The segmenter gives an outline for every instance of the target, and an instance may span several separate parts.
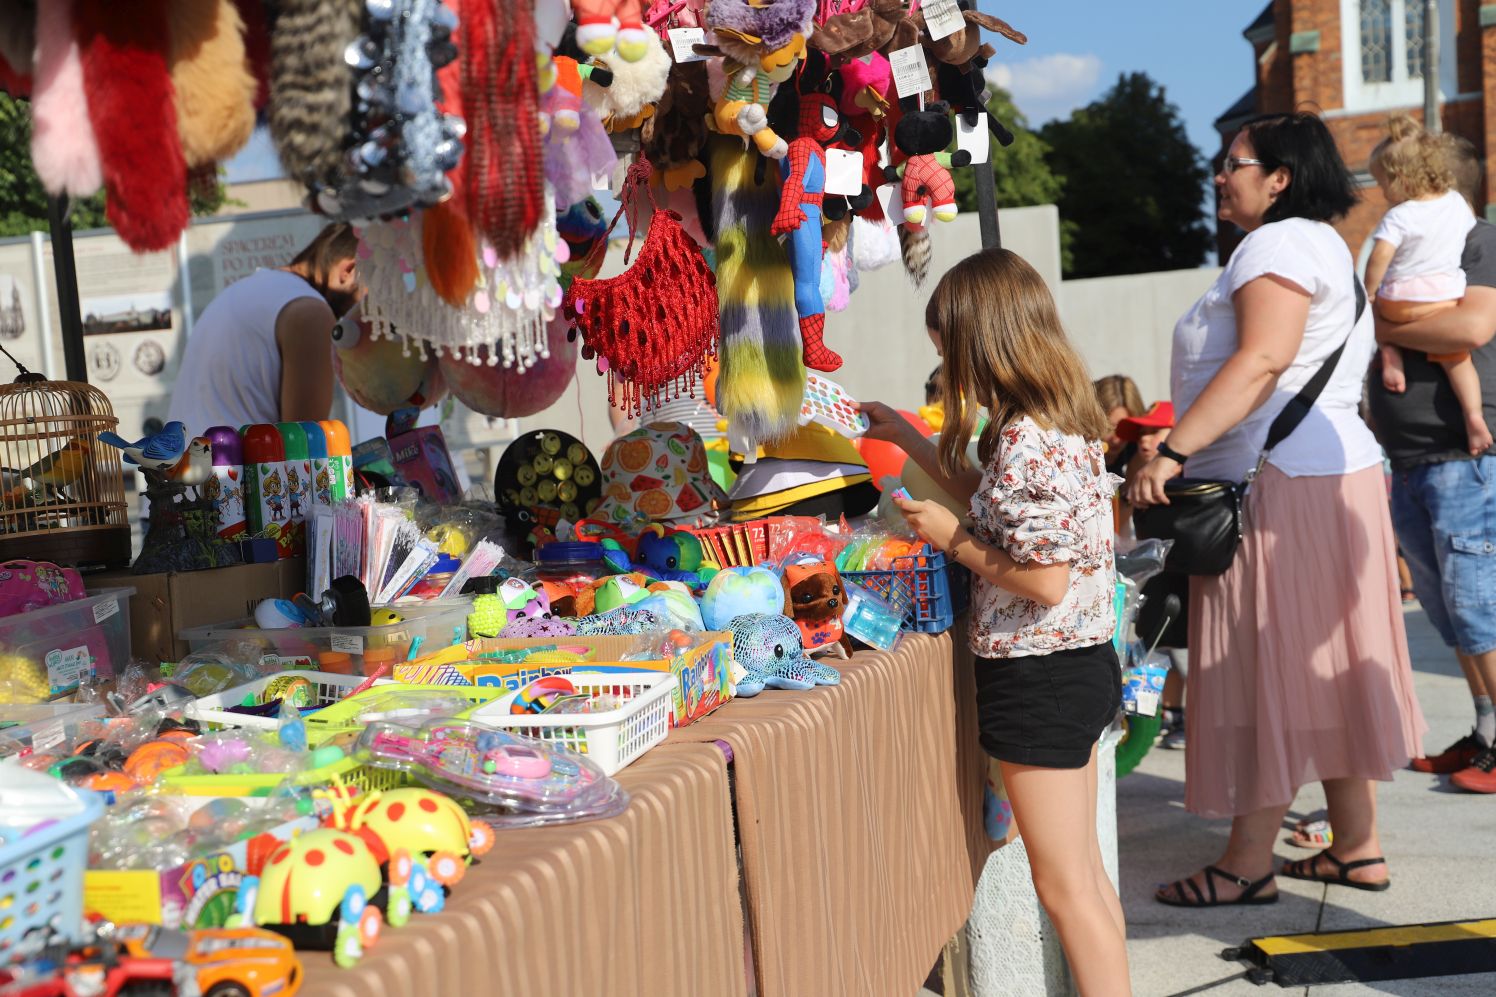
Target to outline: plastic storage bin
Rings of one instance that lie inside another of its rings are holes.
[[[307,668],[336,673],[367,675],[386,663],[390,666],[407,660],[413,641],[421,639],[420,654],[466,641],[469,600],[441,600],[440,604],[413,604],[394,607],[405,617],[401,623],[370,627],[297,628],[268,631],[254,628],[251,618],[182,630],[178,636],[194,651],[219,641],[251,639],[261,644],[264,657],[285,668]]]
[[[338,702],[366,681],[365,677],[304,670],[287,670],[255,680],[216,694],[200,698],[186,709],[187,716],[200,722],[210,729],[235,728],[273,732],[278,726],[278,717],[268,717],[232,712],[231,707],[261,702],[261,698],[273,684],[288,682],[297,678],[306,679],[312,688],[309,705],[301,710],[308,719],[316,715],[307,710],[328,707]],[[392,684],[388,679],[376,680],[376,688]]]
[[[623,673],[592,673],[577,671],[567,677],[578,693],[591,696],[614,695],[625,701],[619,709],[587,714],[514,714],[509,711],[517,693],[509,693],[472,712],[471,719],[509,732],[531,737],[585,754],[608,775],[615,774],[665,738],[669,732],[672,696],[677,681],[673,674],[649,672]]]
[[[33,929],[45,932],[50,923],[70,939],[79,940],[83,919],[83,877],[88,859],[88,828],[103,813],[103,799],[95,793],[67,786],[55,779],[17,765],[0,766],[0,813],[3,817],[0,848],[0,965],[14,957],[14,950]]]
[[[128,663],[130,657],[129,598],[135,592],[133,587],[104,589],[84,599],[0,619],[0,717],[4,717],[4,700],[11,685],[32,701],[58,697],[76,690],[80,682],[92,676],[108,678]]]
[[[970,592],[970,573],[959,564],[947,563],[944,553],[932,551],[926,544],[919,553],[895,558],[891,570],[844,571],[843,577],[882,596],[904,613],[903,631],[907,632],[938,633],[948,631],[957,615],[966,610]]]
[[[78,734],[81,727],[89,721],[103,717],[106,710],[102,704],[81,704],[62,702],[20,705],[0,705],[0,758],[12,753],[43,752]],[[0,813],[0,824],[5,824],[4,815]]]

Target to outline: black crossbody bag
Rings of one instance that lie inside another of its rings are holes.
[[[1166,559],[1165,570],[1194,576],[1217,576],[1226,572],[1233,562],[1243,536],[1243,502],[1251,486],[1261,472],[1271,451],[1294,431],[1305,418],[1329,380],[1367,305],[1366,294],[1359,278],[1353,273],[1356,309],[1350,333],[1273,421],[1256,466],[1242,482],[1201,479],[1171,479],[1164,487],[1170,504],[1153,506],[1135,511],[1134,526],[1139,539],[1166,539],[1175,541]]]

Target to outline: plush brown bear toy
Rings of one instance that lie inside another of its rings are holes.
[[[839,644],[848,656],[852,651],[851,642],[843,627],[842,617],[846,604],[845,590],[835,565],[820,559],[799,564],[786,565],[783,580],[786,596],[785,615],[792,617],[802,633],[805,650],[809,652],[833,644]]]

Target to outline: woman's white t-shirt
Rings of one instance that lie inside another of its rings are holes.
[[[246,424],[277,422],[280,416],[281,357],[276,337],[276,323],[281,312],[289,303],[303,297],[322,298],[311,284],[296,274],[276,269],[260,269],[217,294],[194,325],[177,378],[167,418],[183,422],[190,436],[220,425],[236,428]],[[331,349],[330,329],[327,348]]]
[[[1373,234],[1373,239],[1387,242],[1396,249],[1383,278],[1383,287],[1414,278],[1438,278],[1445,289],[1438,298],[1414,293],[1399,300],[1453,300],[1463,295],[1465,279],[1460,263],[1469,231],[1474,227],[1475,217],[1464,197],[1452,190],[1439,197],[1429,200],[1408,200],[1389,208]]]
[[[1333,351],[1350,337],[1328,383],[1303,421],[1273,452],[1268,462],[1290,477],[1344,474],[1381,463],[1381,450],[1358,412],[1364,378],[1376,346],[1370,307],[1351,331],[1356,307],[1354,262],[1343,239],[1328,224],[1297,218],[1266,224],[1245,237],[1214,284],[1178,322],[1174,332],[1171,372],[1171,397],[1182,418],[1239,345],[1232,295],[1252,280],[1273,274],[1309,292],[1311,299],[1305,331],[1297,356],[1280,377],[1271,398],[1213,443],[1190,456],[1185,477],[1242,480],[1255,466],[1273,420]]]

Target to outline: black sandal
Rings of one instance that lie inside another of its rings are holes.
[[[1343,862],[1326,849],[1309,858],[1285,863],[1280,870],[1281,874],[1293,879],[1337,885],[1370,892],[1381,892],[1391,888],[1390,878],[1377,882],[1364,882],[1351,879],[1348,874],[1356,869],[1385,863],[1385,858],[1379,857]],[[1331,876],[1317,874],[1318,862],[1321,857],[1328,859],[1335,866],[1335,875]]]
[[[1273,880],[1276,874],[1272,872],[1255,882],[1232,874],[1212,865],[1204,867],[1206,892],[1190,877],[1178,880],[1157,892],[1154,899],[1168,906],[1198,908],[1237,905],[1264,905],[1276,903],[1280,897],[1276,891],[1269,896],[1259,896],[1260,891]],[[1238,897],[1228,900],[1218,900],[1214,883],[1216,878],[1230,882],[1243,889]],[[1194,893],[1193,899],[1185,892],[1186,886]],[[1174,892],[1172,898],[1167,892],[1171,887]]]

